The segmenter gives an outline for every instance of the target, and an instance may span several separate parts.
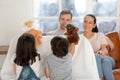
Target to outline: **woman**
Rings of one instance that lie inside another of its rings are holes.
[[[67,24],[66,27],[67,32],[65,33],[67,36],[68,42],[69,40],[70,48],[70,52],[72,55],[72,70],[73,80],[99,80],[98,71],[97,72],[97,67],[94,54],[93,50],[88,40],[82,35],[78,35],[78,31],[79,29],[72,24]]]
[[[98,30],[96,22],[96,19],[94,15],[90,14],[89,14],[85,16],[83,25],[84,27],[84,36],[88,39],[92,46],[95,54],[97,65],[99,76],[101,80],[103,79],[101,78],[105,78],[105,80],[114,80],[113,74],[112,72],[112,68],[116,67],[115,66],[115,63],[112,57],[108,56],[108,51],[106,47],[108,43],[104,34],[103,33],[99,33]]]

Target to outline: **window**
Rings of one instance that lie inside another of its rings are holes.
[[[98,17],[100,17],[102,18],[98,20],[98,25],[99,31],[106,33],[111,31],[115,30],[117,25],[115,24],[117,24],[117,20],[115,19],[118,19],[117,14],[117,5],[118,1],[116,0],[93,0],[93,14]]]
[[[83,19],[86,14],[90,13],[94,14],[97,18],[97,23],[99,30],[100,31],[105,33],[116,30],[116,31],[119,30],[120,32],[119,26],[120,28],[120,7],[119,9],[120,1],[118,0],[34,0],[34,17],[36,24],[35,26],[40,29],[44,32],[46,32],[56,29],[58,26],[58,21],[59,13],[64,9],[68,9],[72,12],[73,16],[73,22],[76,26],[80,28],[80,31],[83,31],[83,29],[82,25]]]
[[[93,0],[93,13],[97,16],[101,16],[106,17],[104,16],[109,17],[116,17],[117,15],[117,0]]]

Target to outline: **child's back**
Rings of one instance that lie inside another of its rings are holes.
[[[40,54],[38,54],[36,50],[35,39],[33,35],[28,33],[25,33],[19,37],[17,44],[16,50],[16,54],[13,55],[11,59],[13,63],[14,69],[15,75],[16,73],[16,78],[20,80],[29,80],[28,78],[30,77],[27,75],[32,74],[34,73],[34,76],[35,74],[38,78],[39,76],[39,68],[40,64],[39,66],[40,60]],[[37,80],[36,78],[35,80]]]
[[[72,56],[68,53],[68,49],[69,45],[67,40],[64,38],[60,37],[56,36],[58,37],[54,37],[51,41],[51,45],[53,53],[50,55],[46,57],[45,62],[44,64],[45,68],[46,77],[49,78],[51,79],[49,80],[72,80]]]

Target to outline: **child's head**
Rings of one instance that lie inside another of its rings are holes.
[[[78,31],[79,29],[72,24],[67,24],[66,26],[67,32],[64,34],[67,35],[67,38],[70,43],[74,43],[77,44],[79,40]]]
[[[69,45],[67,39],[64,38],[59,36],[54,37],[51,41],[51,47],[54,55],[61,58],[64,56],[66,56],[68,53],[68,49]]]
[[[24,34],[20,36],[17,43],[16,52],[16,57],[14,61],[17,65],[24,66],[31,64],[32,64],[36,61],[35,57],[39,54],[36,52],[35,39],[33,35],[28,33],[24,33]]]

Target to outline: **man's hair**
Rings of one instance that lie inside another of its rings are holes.
[[[37,53],[35,43],[35,39],[33,35],[28,33],[25,33],[21,35],[18,40],[16,50],[16,59],[15,57],[14,62],[18,65],[22,66],[26,66],[30,64],[32,64],[36,61],[35,57],[38,56],[40,61],[40,55]]]
[[[68,54],[68,50],[69,44],[67,40],[67,39],[64,38],[59,36],[55,36],[51,41],[51,47],[54,55],[61,58],[64,56],[66,56]]]
[[[68,14],[72,15],[71,16],[71,19],[73,15],[72,14],[70,11],[71,10],[62,10],[59,17],[60,19],[61,15]]]

